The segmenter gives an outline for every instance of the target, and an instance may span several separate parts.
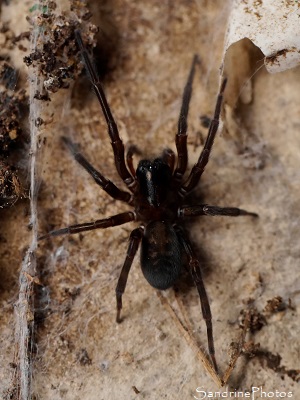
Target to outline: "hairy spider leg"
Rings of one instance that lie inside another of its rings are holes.
[[[197,162],[192,169],[185,183],[181,186],[180,191],[181,195],[185,195],[191,192],[197,185],[208,162],[216,134],[218,130],[220,113],[221,111],[221,106],[223,99],[223,94],[227,83],[227,79],[225,78],[222,83],[218,96],[215,109],[214,116],[210,124],[206,142]]]
[[[188,257],[188,268],[197,289],[199,294],[202,312],[203,317],[205,321],[207,330],[207,336],[209,353],[215,370],[218,374],[218,368],[215,356],[214,341],[213,337],[212,316],[208,298],[202,277],[200,264],[196,257],[192,248],[189,240],[184,233],[177,225],[175,228],[179,239]]]
[[[189,106],[192,94],[192,87],[195,71],[196,64],[200,62],[198,55],[195,55],[193,59],[191,67],[185,87],[183,92],[181,108],[178,123],[178,130],[176,135],[175,140],[177,151],[177,165],[174,173],[174,177],[177,182],[181,181],[182,177],[186,170],[188,161],[187,140],[187,131],[188,125],[187,121],[189,109]]]
[[[174,153],[171,149],[167,148],[165,149],[164,149],[161,157],[164,163],[165,163],[169,166],[172,173],[173,173],[175,162],[175,158],[176,158]]]
[[[132,196],[130,192],[124,191],[120,189],[112,182],[106,178],[89,163],[82,154],[78,151],[78,147],[67,137],[62,137],[62,139],[65,144],[71,152],[76,161],[91,175],[96,183],[109,195],[116,200],[120,200],[128,204],[132,204]]]
[[[143,226],[137,228],[132,231],[130,235],[128,248],[126,257],[120,274],[116,288],[116,295],[117,313],[116,320],[118,323],[122,322],[121,316],[122,302],[122,296],[125,290],[129,273],[135,256],[142,238],[144,230]]]
[[[234,217],[241,216],[247,216],[258,217],[258,214],[241,209],[233,207],[221,207],[204,204],[202,205],[188,206],[184,206],[178,209],[178,217],[184,217],[205,215],[214,216],[230,216]]]
[[[130,222],[135,220],[135,212],[124,212],[107,218],[85,223],[77,224],[67,227],[56,230],[51,231],[44,235],[43,235],[37,239],[41,240],[56,236],[68,234],[74,234],[88,231],[98,229],[103,229],[120,225]]]
[[[124,145],[120,137],[117,125],[114,119],[109,106],[102,86],[99,80],[96,72],[89,57],[87,50],[84,46],[80,32],[76,29],[75,34],[76,38],[81,54],[83,58],[86,69],[89,75],[90,81],[93,87],[99,102],[108,127],[108,132],[110,137],[113,150],[116,168],[120,177],[128,187],[130,191],[134,192],[136,187],[136,181],[130,173],[126,166],[124,152]]]
[[[132,144],[128,147],[128,149],[126,155],[126,162],[129,169],[133,177],[136,178],[136,171],[133,165],[133,155],[141,155],[141,151],[140,150],[136,145]]]

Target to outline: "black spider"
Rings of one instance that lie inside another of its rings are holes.
[[[187,119],[192,90],[192,84],[198,57],[194,57],[186,85],[184,90],[176,137],[177,159],[175,168],[175,153],[169,149],[164,150],[161,156],[153,160],[140,160],[136,171],[133,166],[133,155],[139,152],[135,146],[130,146],[125,159],[123,144],[102,87],[84,46],[80,33],[76,31],[76,38],[90,79],[100,104],[107,123],[115,160],[115,165],[119,175],[126,185],[129,191],[121,190],[99,172],[77,151],[77,147],[67,138],[63,138],[77,162],[93,177],[97,184],[114,199],[122,201],[133,207],[133,210],[92,222],[78,224],[50,232],[38,239],[43,239],[58,235],[71,234],[97,229],[102,229],[120,225],[133,221],[138,221],[142,224],[131,232],[127,254],[116,288],[117,314],[117,322],[121,321],[122,298],[126,285],[129,272],[135,255],[141,241],[141,268],[146,279],[155,289],[164,290],[170,288],[175,282],[181,271],[184,258],[188,259],[187,266],[199,293],[203,317],[206,321],[209,352],[216,372],[217,366],[215,355],[211,312],[207,295],[202,278],[200,265],[191,246],[190,242],[184,231],[178,225],[184,218],[205,215],[239,216],[244,215],[257,216],[257,214],[236,208],[211,206],[204,204],[193,206],[184,206],[184,199],[197,185],[208,161],[209,157],[218,128],[220,111],[226,79],[223,80],[218,97],[213,118],[210,122],[208,134],[204,147],[197,162],[186,179],[182,179],[188,164],[187,139]]]

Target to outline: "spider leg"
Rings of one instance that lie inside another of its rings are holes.
[[[189,176],[184,184],[180,189],[180,194],[184,195],[188,194],[197,185],[208,162],[216,134],[218,129],[219,123],[219,119],[221,110],[221,106],[223,99],[223,94],[227,83],[227,79],[224,79],[221,85],[217,100],[215,109],[214,116],[210,123],[208,134],[204,147],[201,153],[197,162],[192,169]]]
[[[135,256],[142,238],[144,229],[143,227],[135,228],[131,233],[126,258],[123,265],[118,281],[116,289],[116,295],[117,311],[116,322],[120,323],[122,320],[120,316],[122,307],[122,296],[125,290],[130,269]]]
[[[46,239],[52,237],[68,234],[73,234],[98,229],[103,229],[120,225],[122,225],[128,222],[135,220],[135,214],[132,212],[125,212],[107,218],[98,220],[91,222],[84,223],[73,225],[60,229],[51,231],[48,233],[39,237],[38,240]]]
[[[201,304],[202,314],[206,324],[207,330],[208,347],[210,356],[214,367],[215,371],[218,372],[217,362],[216,362],[213,336],[212,317],[208,298],[202,277],[201,271],[200,264],[195,255],[192,249],[190,242],[184,233],[180,228],[176,226],[175,228],[179,239],[188,257],[189,262],[188,267],[199,294]]]
[[[80,49],[81,54],[84,60],[85,66],[88,73],[90,81],[93,87],[99,102],[108,127],[108,132],[111,140],[111,144],[113,149],[116,168],[121,178],[130,190],[134,193],[136,186],[136,182],[128,170],[125,163],[124,150],[124,146],[119,134],[118,128],[116,123],[114,119],[109,106],[102,86],[98,79],[97,74],[93,66],[86,49],[84,46],[80,32],[77,29],[75,32],[76,39]]]
[[[133,165],[133,156],[134,154],[139,155],[141,154],[141,152],[137,146],[132,144],[132,145],[129,146],[127,151],[126,158],[127,165],[133,177],[136,177],[136,171]]]
[[[175,160],[175,155],[173,151],[171,149],[167,148],[166,150],[165,148],[162,154],[162,160],[169,166],[171,171],[173,172],[174,168]]]
[[[180,182],[184,173],[185,173],[187,166],[188,159],[187,144],[187,120],[189,108],[192,92],[192,85],[194,77],[196,64],[199,63],[199,59],[197,55],[195,55],[193,60],[186,85],[183,92],[181,109],[179,118],[178,123],[178,130],[176,136],[176,145],[178,156],[176,169],[174,173],[174,177],[177,182]]]
[[[70,139],[66,137],[61,137],[66,146],[68,147],[76,161],[90,174],[98,185],[107,193],[113,198],[117,200],[120,200],[129,204],[132,204],[132,195],[128,192],[124,191],[120,189],[109,180],[107,179],[88,162],[82,154],[78,152],[78,148]]]
[[[258,217],[258,214],[241,209],[232,207],[221,207],[204,204],[202,205],[190,206],[186,206],[179,208],[178,213],[178,217],[198,216],[202,215],[219,216],[230,216],[234,217],[241,216],[246,216],[246,215],[254,217]]]

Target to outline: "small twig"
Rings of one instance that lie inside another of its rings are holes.
[[[162,304],[166,309],[172,318],[180,332],[196,355],[203,365],[206,371],[210,374],[214,381],[219,387],[223,386],[223,382],[219,376],[215,371],[212,365],[205,354],[202,350],[198,345],[190,330],[185,326],[184,326],[182,322],[177,315],[175,311],[159,290],[156,293]]]
[[[230,377],[236,365],[237,361],[240,356],[244,346],[245,342],[246,334],[250,327],[250,321],[249,314],[247,314],[245,319],[244,321],[244,325],[242,330],[240,333],[237,343],[237,347],[233,354],[232,353],[231,359],[222,379],[223,383],[223,385],[225,385]]]
[[[175,297],[181,313],[183,317],[184,321],[186,327],[189,332],[192,332],[192,326],[190,321],[187,315],[186,310],[182,301],[182,297],[178,295],[177,291],[175,289],[174,291]]]

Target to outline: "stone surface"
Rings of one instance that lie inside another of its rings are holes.
[[[237,340],[239,314],[250,303],[266,316],[266,325],[246,338],[260,344],[261,355],[250,359],[241,356],[229,382],[228,390],[250,391],[252,385],[268,392],[292,392],[295,400],[299,394],[299,374],[290,371],[299,369],[299,239],[299,146],[299,97],[300,89],[299,68],[271,75],[262,67],[254,74],[250,87],[235,86],[229,81],[225,101],[231,108],[226,114],[223,133],[218,134],[209,164],[195,195],[208,204],[239,207],[259,213],[259,219],[203,217],[190,222],[186,227],[194,245],[198,249],[213,316],[216,356],[222,372],[228,365],[230,344]],[[211,392],[219,390],[180,333],[170,316],[141,274],[138,257],[134,262],[123,301],[124,323],[115,324],[115,285],[126,253],[128,237],[135,223],[116,228],[40,242],[37,263],[42,285],[38,289],[39,308],[33,371],[33,393],[39,399],[186,399],[201,398],[195,389]],[[219,76],[228,12],[221,1],[156,1],[92,1],[93,22],[101,27],[105,44],[98,36],[99,49],[106,49],[102,57],[108,59],[108,68],[104,79],[105,89],[124,142],[134,142],[148,155],[159,154],[166,145],[173,149],[182,92],[193,55],[198,52],[202,61],[195,82],[189,118],[189,166],[193,165],[200,153],[207,130],[200,122],[199,116],[212,116],[219,82]],[[100,218],[127,210],[126,206],[110,200],[75,162],[60,142],[61,134],[67,135],[77,142],[90,162],[118,185],[123,186],[114,169],[112,151],[99,105],[87,82],[80,81],[71,89],[63,89],[52,95],[46,111],[41,135],[48,136],[40,159],[39,230],[44,233],[51,229]],[[10,388],[14,347],[14,318],[13,305],[18,296],[18,270],[29,239],[27,205],[21,202],[1,214],[0,272],[1,276],[1,356],[0,395]],[[201,347],[207,349],[206,331],[196,290],[181,289],[183,303]],[[280,295],[287,306],[280,312],[264,312],[267,301]],[[17,10],[16,0],[2,7],[2,19],[9,9]],[[241,101],[238,88],[248,90],[247,101]],[[277,353],[282,358],[279,365],[273,361]],[[251,62],[255,64],[257,55],[250,52]],[[167,296],[176,307],[171,291]],[[25,30],[30,29],[23,20]]]

